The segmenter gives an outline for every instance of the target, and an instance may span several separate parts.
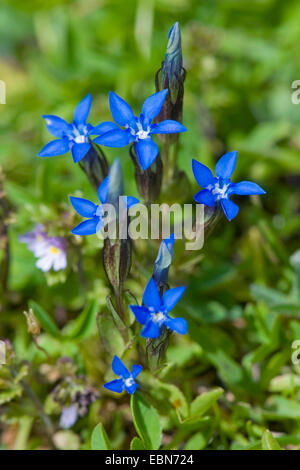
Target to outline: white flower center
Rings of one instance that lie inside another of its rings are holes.
[[[71,140],[78,144],[85,143],[89,142],[88,141],[88,133],[87,126],[84,126],[79,129],[77,127],[73,126],[73,135],[70,136]]]
[[[86,136],[82,135],[77,135],[79,136],[76,136],[74,140],[77,144],[84,143],[85,143],[87,139],[86,140]]]
[[[229,184],[224,184],[221,188],[218,181],[215,185],[213,191],[212,189],[212,194],[218,197],[216,198],[219,199],[226,198],[229,196],[225,193],[227,193],[229,186]]]
[[[132,386],[135,383],[133,378],[131,377],[128,378],[124,380],[124,384],[128,387]]]
[[[162,323],[165,319],[166,318],[164,314],[162,312],[158,312],[158,313],[152,315],[152,321],[155,323]]]
[[[147,131],[146,131],[142,129],[143,130],[139,130],[136,134],[139,140],[140,138],[140,140],[147,139],[149,136],[150,130],[149,127]]]
[[[142,126],[141,122],[137,121],[139,122],[136,123],[138,130],[137,132],[134,128],[130,127],[130,131],[133,136],[136,136],[137,140],[143,140],[148,138],[150,133],[150,126],[147,127],[147,130],[144,130]]]

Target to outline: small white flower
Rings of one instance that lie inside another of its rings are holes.
[[[43,225],[37,225],[34,230],[20,237],[20,241],[26,243],[28,248],[34,255],[37,259],[36,266],[44,272],[48,272],[52,267],[55,272],[66,268],[67,262],[66,252],[64,239],[60,237],[49,237],[45,231]]]

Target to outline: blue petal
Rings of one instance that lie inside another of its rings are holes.
[[[173,288],[166,291],[163,296],[163,305],[167,311],[169,311],[173,309],[182,296],[186,288],[185,286],[180,286],[182,287]]]
[[[130,374],[128,370],[119,357],[115,355],[113,359],[112,365],[112,369],[115,374],[124,378],[126,378],[125,379],[130,377]]]
[[[133,365],[132,369],[131,374],[134,379],[139,375],[143,368],[141,365]]]
[[[126,101],[113,92],[109,92],[109,103],[112,116],[115,122],[121,126],[125,126],[130,123],[130,122],[134,116],[133,112],[131,108]]]
[[[158,155],[159,149],[156,143],[150,138],[142,140],[139,140],[135,145],[135,147],[137,154],[139,162],[143,170],[145,170],[151,166],[151,165]]]
[[[225,198],[221,199],[221,204],[224,212],[228,220],[230,221],[238,214],[239,208],[237,205],[230,200],[228,199],[223,199]]]
[[[247,181],[243,181],[238,183],[233,183],[230,187],[228,191],[229,194],[244,195],[259,195],[267,193],[257,184],[253,182]]]
[[[167,282],[169,269],[173,259],[174,255],[174,247],[175,237],[173,233],[170,237],[165,239],[161,242],[157,257],[154,264],[153,276],[155,280],[158,284],[161,282]]]
[[[91,106],[91,103],[92,99],[90,94],[88,94],[83,100],[79,102],[74,111],[73,119],[76,124],[85,124],[89,114]]]
[[[194,159],[192,161],[192,168],[194,176],[199,186],[204,187],[214,183],[214,177],[210,169],[206,166]]]
[[[177,318],[171,319],[173,318],[169,318],[164,322],[165,326],[166,326],[173,331],[180,334],[186,334],[188,329],[187,322],[184,318]]]
[[[215,173],[217,177],[226,178],[230,178],[235,170],[237,157],[237,151],[233,151],[225,154],[219,159],[216,165],[215,172]]]
[[[176,121],[172,120],[165,120],[161,122],[152,126],[151,127],[151,134],[165,134],[178,133],[187,131],[187,129],[180,123]]]
[[[141,332],[141,336],[147,338],[156,338],[160,336],[160,328],[158,324],[159,323],[155,323],[150,320],[147,323],[144,327]]]
[[[76,235],[91,235],[96,233],[101,229],[103,225],[103,221],[98,217],[94,217],[92,218],[82,222],[70,232]]]
[[[106,121],[94,127],[90,130],[89,135],[101,135],[108,132],[112,130],[118,130],[119,128],[116,124],[112,122]]]
[[[71,126],[63,119],[57,116],[53,115],[43,115],[44,120],[45,118],[47,128],[50,133],[56,137],[62,138],[65,135],[69,133]]]
[[[103,387],[111,391],[118,393],[122,393],[122,392],[124,388],[123,380],[121,379],[117,379],[112,381],[111,381],[103,385]]]
[[[99,186],[97,191],[98,197],[101,203],[104,204],[106,203],[108,194],[109,184],[109,176],[106,176]]]
[[[94,138],[94,142],[100,145],[117,148],[123,147],[129,144],[131,139],[130,138],[130,133],[124,130],[117,128],[119,129],[112,130],[103,134],[95,139]]]
[[[142,110],[142,115],[151,121],[158,115],[161,110],[168,92],[168,91],[169,90],[165,89],[152,95],[146,99],[143,105]]]
[[[135,317],[138,322],[143,325],[145,324],[149,316],[149,312],[147,307],[135,305],[129,305],[129,306]]]
[[[124,198],[123,198],[125,201],[126,205],[128,209],[134,205],[139,203],[139,200],[137,198],[130,196],[124,196]]]
[[[163,241],[168,247],[170,249],[174,246],[175,240],[175,235],[176,234],[172,233],[169,238],[165,238]]]
[[[89,143],[81,143],[79,144],[75,143],[72,147],[72,154],[74,163],[77,163],[84,158],[90,149],[91,148],[91,144]]]
[[[156,284],[152,276],[146,287],[143,296],[143,303],[148,307],[154,307],[155,310],[158,311],[161,305],[161,298]]]
[[[89,218],[94,217],[96,213],[97,207],[94,203],[86,199],[70,196],[70,201],[73,207],[78,213],[80,215],[83,217]]]
[[[57,139],[59,140],[54,140],[45,145],[41,151],[39,152],[38,156],[43,157],[51,157],[61,155],[67,153],[69,150],[69,143],[67,139]]]
[[[211,191],[210,191],[206,189],[199,191],[198,193],[194,195],[194,198],[198,203],[203,204],[207,206],[214,206],[215,202],[215,199]]]
[[[135,383],[133,384],[129,386],[128,387],[125,383],[124,386],[124,387],[128,394],[129,393],[131,395],[135,392],[138,386],[139,385]]]

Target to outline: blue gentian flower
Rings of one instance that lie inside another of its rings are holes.
[[[131,373],[128,370],[119,357],[115,355],[113,359],[112,366],[112,371],[121,378],[116,379],[105,384],[103,386],[107,389],[117,393],[121,393],[125,389],[129,394],[133,394],[137,390],[138,385],[135,381],[136,377],[139,375],[142,370],[142,366],[138,365],[133,365]]]
[[[73,207],[82,217],[89,219],[82,222],[70,232],[76,235],[89,235],[97,233],[104,225],[104,213],[102,205],[103,204],[107,203],[107,200],[109,192],[109,187],[110,175],[108,175],[102,182],[99,186],[97,193],[101,204],[95,204],[87,199],[76,197],[71,196],[70,201]],[[124,201],[128,209],[129,208],[140,201],[133,197],[129,196],[124,196]]]
[[[157,145],[152,139],[152,134],[172,134],[187,131],[187,129],[179,122],[172,120],[165,120],[157,124],[151,124],[153,120],[160,112],[165,100],[168,90],[166,89],[149,96],[145,101],[139,118],[134,115],[130,106],[114,92],[110,92],[109,99],[111,113],[115,123],[111,122],[104,122],[99,127],[102,135],[93,141],[98,144],[110,147],[123,147],[133,142],[135,146],[135,148],[139,162],[143,170],[146,170],[153,162],[158,155],[159,149]],[[120,126],[126,129],[120,129]]]
[[[74,111],[73,122],[69,124],[63,119],[54,115],[43,115],[48,131],[54,136],[59,138],[52,141],[45,145],[38,155],[41,157],[51,157],[64,154],[71,150],[74,162],[76,163],[83,159],[90,149],[91,148],[90,135],[100,135],[102,131],[100,126],[94,127],[86,122],[87,121],[91,106],[91,96],[89,93],[76,107]]]
[[[265,194],[265,191],[256,183],[249,181],[244,181],[237,183],[233,183],[230,179],[235,169],[237,156],[236,150],[225,154],[219,159],[216,165],[215,170],[216,177],[214,177],[210,169],[196,160],[192,159],[192,165],[194,176],[199,186],[205,188],[197,193],[194,198],[197,202],[209,206],[213,206],[218,203],[221,203],[222,208],[228,220],[230,221],[238,214],[239,208],[235,203],[230,200],[230,195],[256,195]]]
[[[154,266],[153,276],[157,284],[163,283],[167,283],[169,269],[173,259],[174,255],[174,246],[175,238],[174,234],[171,234],[170,237],[165,239],[161,242],[157,257],[155,261]]]
[[[168,313],[173,309],[182,296],[185,290],[185,287],[179,287],[170,289],[166,291],[161,299],[156,283],[152,277],[146,287],[143,296],[143,306],[129,305],[138,322],[144,326],[141,332],[141,337],[152,338],[156,338],[160,336],[160,329],[163,325],[171,330],[181,334],[187,334],[187,321],[183,318],[171,318]]]

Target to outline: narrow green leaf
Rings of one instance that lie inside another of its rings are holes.
[[[60,331],[54,322],[49,314],[39,305],[35,302],[35,301],[31,300],[29,302],[29,306],[33,311],[39,322],[42,328],[48,333],[56,337],[61,335]]]
[[[82,339],[87,337],[96,332],[96,319],[97,313],[99,309],[99,302],[95,301],[90,301],[86,306],[78,317],[74,321],[67,325],[67,328],[64,329],[64,333],[68,338],[73,339]]]
[[[221,388],[217,388],[215,389],[204,393],[195,398],[191,405],[190,417],[197,416],[202,416],[220,397],[223,393],[225,391]]]
[[[91,444],[92,450],[112,450],[111,444],[108,437],[106,432],[102,423],[99,423],[94,429],[92,433],[91,440]]]
[[[102,311],[97,317],[97,322],[100,339],[103,346],[107,353],[111,355],[117,354],[118,356],[122,356],[126,346],[122,336],[116,326],[111,313],[106,311]]]
[[[262,449],[265,450],[282,450],[280,446],[269,430],[267,430],[263,433],[262,440]]]
[[[159,448],[161,443],[161,429],[160,420],[157,412],[140,393],[136,392],[131,398],[131,408],[133,419],[134,425],[137,432],[145,445],[146,450],[155,450]]]

